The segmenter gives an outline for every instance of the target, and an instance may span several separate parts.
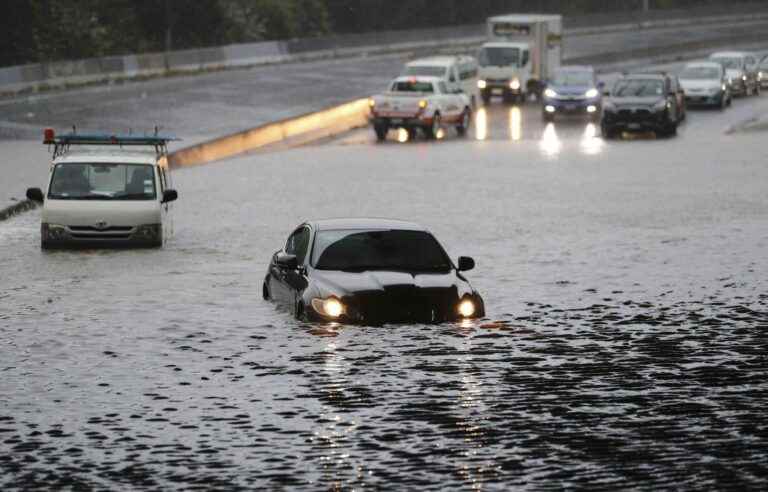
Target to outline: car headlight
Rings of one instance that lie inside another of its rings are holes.
[[[516,78],[511,81],[510,81],[509,85],[510,89],[514,90],[518,90],[521,88],[521,84],[519,80],[519,79]]]
[[[544,94],[545,97],[554,98],[558,96],[557,92],[550,88],[546,88],[548,89],[545,89]]]
[[[585,94],[585,97],[588,98],[594,98],[598,96],[599,95],[599,91],[595,88],[591,88],[593,89],[589,89]]]
[[[727,89],[727,88],[726,84],[722,84],[721,89],[722,91],[726,91]]]
[[[418,105],[420,109],[424,109],[427,108],[428,104],[428,101],[424,99],[423,99],[419,101]]]
[[[742,75],[742,81],[746,82],[747,81],[747,77],[746,75]]]
[[[68,237],[68,233],[64,225],[45,223],[41,223],[41,234],[43,239],[50,240],[55,240],[64,239]]]
[[[480,89],[484,89],[487,87],[487,83],[485,80],[481,79],[480,78],[477,82],[478,88]]]
[[[334,297],[324,299],[316,298],[312,298],[311,305],[315,311],[322,316],[336,319],[345,313],[346,309],[341,301]]]
[[[376,106],[376,102],[375,99],[371,98],[369,98],[368,101],[368,106],[372,109]]]
[[[458,313],[461,317],[468,318],[474,315],[476,310],[474,302],[470,299],[466,298],[461,300],[457,308]]]
[[[657,102],[653,107],[654,110],[658,112],[663,111],[671,107],[671,103],[665,100],[660,100],[662,101]]]
[[[758,79],[761,80],[763,79],[764,75],[765,74],[761,71],[759,72],[758,73]]]

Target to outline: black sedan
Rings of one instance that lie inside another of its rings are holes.
[[[635,74],[622,77],[616,83],[610,93],[610,99],[604,100],[601,127],[604,138],[612,138],[618,136],[623,131],[653,131],[662,136],[671,136],[676,134],[679,123],[685,118],[685,109],[684,92],[678,82],[676,77],[665,74]]]
[[[372,325],[387,323],[419,322],[432,323],[481,317],[485,316],[483,300],[462,273],[475,267],[474,259],[460,256],[456,266],[432,234],[417,224],[402,221],[381,219],[331,219],[304,223],[290,235],[284,248],[273,255],[263,286],[263,297],[287,309],[299,319]]]

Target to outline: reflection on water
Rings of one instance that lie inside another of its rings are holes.
[[[398,142],[403,143],[408,142],[409,138],[409,134],[407,130],[404,128],[398,128],[397,133],[397,137],[396,137]]]
[[[488,130],[487,111],[485,107],[480,107],[477,111],[475,115],[475,138],[478,140],[486,140],[488,134]]]
[[[515,106],[509,110],[509,121],[510,137],[513,141],[517,141],[521,140],[522,136],[522,115],[519,107]]]
[[[539,146],[544,155],[548,157],[555,157],[561,152],[562,144],[557,134],[554,123],[548,123],[545,128],[539,143]]]
[[[599,132],[597,126],[593,123],[588,123],[583,134],[580,144],[582,152],[588,155],[594,155],[601,152],[605,144],[604,140],[599,137]]]

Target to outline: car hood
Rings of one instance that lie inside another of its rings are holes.
[[[158,202],[154,200],[116,200],[112,201],[90,200],[67,200],[45,199],[42,215],[42,222],[71,226],[90,226],[100,222],[105,222],[110,226],[133,226],[143,224],[151,224],[160,223],[160,208]]]
[[[362,293],[385,293],[391,290],[400,289],[424,290],[457,289],[457,293],[463,293],[471,289],[468,282],[462,278],[453,270],[446,273],[413,273],[394,271],[378,271],[350,272],[314,270],[311,276],[322,296],[335,295],[340,297]]]
[[[650,97],[614,97],[609,100],[618,107],[631,107],[648,106],[652,106],[658,103],[664,99],[657,96]]]
[[[722,83],[719,79],[680,79],[680,83],[685,91],[697,90],[718,89],[721,87]]]
[[[550,84],[551,85],[546,86],[554,91],[559,95],[566,96],[585,96],[585,93],[591,89],[596,88],[593,86],[575,86],[571,85],[567,86]]]

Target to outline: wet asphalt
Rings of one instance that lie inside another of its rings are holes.
[[[725,134],[728,127],[768,108],[768,96],[737,100],[728,111],[692,111],[675,139],[640,135],[604,142],[593,125],[577,120],[543,124],[537,106],[488,107],[466,140],[448,130],[443,140],[376,143],[368,129],[320,145],[246,156],[226,162],[175,171],[175,236],[163,250],[43,252],[39,249],[39,210],[20,215],[0,225],[0,486],[4,489],[361,489],[639,489],[644,490],[763,489],[768,468],[767,384],[768,272],[768,146],[763,132]],[[468,277],[485,298],[488,319],[457,324],[344,327],[300,323],[261,299],[261,284],[268,260],[295,226],[305,219],[351,215],[406,218],[429,226],[453,257],[470,254],[478,263]]]

